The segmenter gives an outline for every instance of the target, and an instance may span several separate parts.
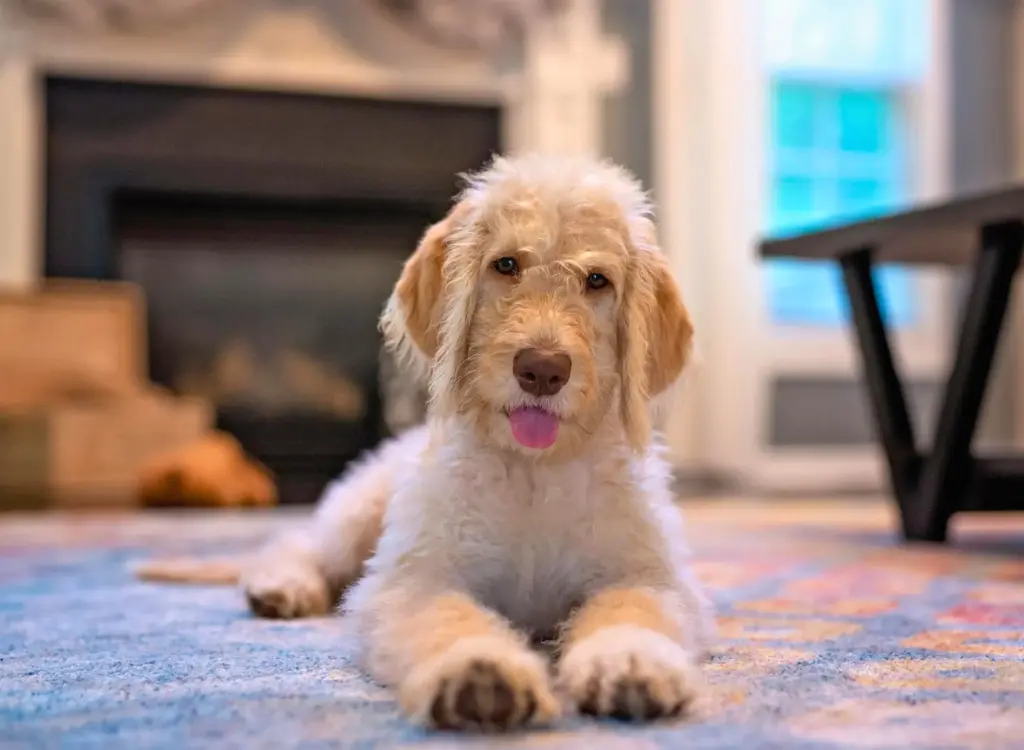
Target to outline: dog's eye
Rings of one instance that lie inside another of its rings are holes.
[[[501,275],[513,276],[519,274],[519,267],[517,261],[511,257],[502,257],[494,262],[492,265]]]
[[[588,290],[599,290],[609,285],[609,280],[603,275],[599,273],[592,273],[588,275],[586,282]]]

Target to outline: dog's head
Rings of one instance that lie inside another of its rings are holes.
[[[429,379],[432,415],[462,414],[472,417],[483,438],[525,452],[574,453],[593,435],[616,430],[638,450],[650,439],[649,400],[668,388],[681,373],[691,344],[692,326],[666,259],[658,248],[648,200],[638,183],[624,170],[605,162],[534,156],[497,159],[481,173],[471,176],[459,201],[444,219],[430,228],[404,268],[381,322],[388,344],[421,363]]]

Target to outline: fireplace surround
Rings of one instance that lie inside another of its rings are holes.
[[[47,275],[136,278],[152,288],[153,326],[173,309],[186,319],[200,309],[210,286],[253,288],[256,279],[279,276],[277,286],[329,283],[356,273],[339,259],[352,259],[351,245],[369,246],[384,269],[410,250],[413,232],[444,211],[459,169],[473,168],[489,149],[598,154],[602,141],[602,98],[629,85],[629,60],[624,39],[604,32],[601,0],[570,0],[487,49],[455,49],[410,27],[375,0],[253,0],[211,3],[174,19],[135,28],[119,15],[82,26],[43,3],[0,0],[0,258],[0,288],[28,291]],[[269,392],[274,410],[300,408],[362,415],[369,431],[382,410],[386,424],[404,428],[421,416],[423,393],[407,384],[386,357],[379,367],[383,384],[373,389],[362,367],[358,373],[323,355],[332,336],[349,339],[347,329],[325,329],[293,313],[275,297],[277,337],[307,337],[318,357],[292,345],[272,355],[274,325],[265,331],[248,316],[220,314],[208,336],[223,336],[216,367],[200,362],[183,369],[190,387],[222,394],[243,411]],[[168,269],[178,263],[178,277],[188,262],[207,271],[205,283],[176,296]],[[154,337],[153,368],[165,381],[176,379],[165,364],[183,331],[168,337]],[[285,248],[302,256],[315,281],[271,259]],[[211,130],[196,114],[219,112],[233,127]],[[245,319],[262,339],[240,343],[233,327]],[[460,121],[472,111],[480,129],[466,144]],[[306,113],[305,127],[289,126],[275,110]],[[372,232],[352,217],[389,211]],[[380,294],[376,275],[361,291],[368,297]],[[455,152],[480,151],[456,166]],[[287,399],[281,383],[301,383]],[[347,125],[338,125],[340,107],[348,113]],[[232,119],[222,113],[233,110],[250,114]],[[359,361],[370,361],[365,349],[357,346]],[[245,298],[239,288],[224,298]],[[214,236],[210,215],[221,225]],[[365,316],[351,322],[365,329]]]
[[[139,283],[147,296],[151,377],[174,391],[209,397],[217,407],[218,423],[277,474],[284,502],[311,502],[325,482],[385,435],[376,319],[403,263],[427,224],[442,217],[458,187],[458,174],[481,167],[500,146],[500,110],[495,106],[391,101],[222,89],[213,87],[47,77],[45,272],[46,277],[119,278]]]

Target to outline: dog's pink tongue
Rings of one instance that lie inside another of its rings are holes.
[[[510,411],[509,416],[512,432],[517,442],[526,447],[542,449],[547,448],[554,444],[558,431],[558,421],[555,416],[537,407],[523,407]]]

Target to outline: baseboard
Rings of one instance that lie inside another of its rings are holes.
[[[767,498],[837,497],[844,498],[874,496],[888,492],[888,485],[884,462],[876,448],[856,452],[802,451],[778,451],[762,456],[762,460],[753,466],[744,474],[695,466],[675,466],[673,473],[673,487],[679,496],[753,496]]]
[[[700,497],[733,496],[741,492],[741,483],[729,474],[706,469],[699,469],[688,467],[676,467],[672,473],[672,489],[678,497]]]

